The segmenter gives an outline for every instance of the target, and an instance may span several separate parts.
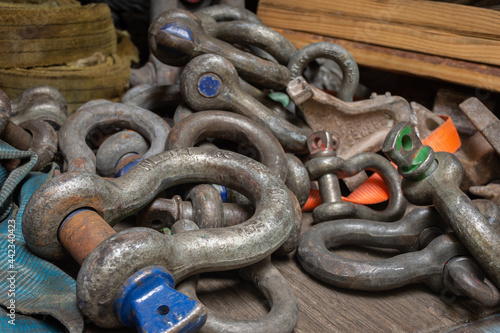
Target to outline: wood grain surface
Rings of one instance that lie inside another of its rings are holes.
[[[476,7],[436,2],[404,0],[389,0],[385,1],[369,0],[340,0],[336,1],[316,0],[305,1],[293,0],[260,0],[257,14],[267,26],[305,32],[405,50],[488,64],[500,65],[500,12]]]
[[[317,42],[331,42],[340,45],[349,51],[358,64],[387,71],[405,73],[459,84],[494,91],[500,91],[500,67],[476,63],[413,52],[356,42],[343,39],[311,34],[287,29],[273,28],[292,42],[295,47],[299,49],[309,44]]]

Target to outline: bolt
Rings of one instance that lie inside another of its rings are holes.
[[[194,52],[194,40],[192,32],[186,25],[178,23],[173,22],[165,25],[157,32],[155,39],[157,43],[162,50],[168,54],[173,57],[182,57],[190,55]]]
[[[434,152],[432,148],[423,144],[413,128],[409,126],[407,122],[401,122],[395,126],[388,134],[383,144],[382,151],[386,154],[388,158],[398,166],[398,171],[403,177],[413,179],[421,179],[426,177],[432,173],[437,167],[437,163],[434,158]]]
[[[314,221],[323,221],[330,220],[332,215],[337,219],[349,217],[355,215],[355,207],[352,203],[343,201],[339,184],[338,176],[334,173],[327,173],[318,178],[318,182],[321,198],[323,203],[313,210]],[[330,157],[336,157],[336,151],[339,145],[339,140],[329,132],[325,131],[319,131],[310,135],[307,140],[307,145],[311,155],[311,159]]]
[[[143,210],[141,214],[137,214],[137,225],[158,230],[165,228],[171,228],[174,223],[182,219],[192,220],[194,217],[194,211],[199,210],[203,210],[205,206],[194,207],[190,201],[183,201],[180,196],[176,195],[172,199],[158,198],[151,203],[147,208]],[[225,227],[239,224],[249,219],[253,215],[253,210],[251,206],[244,206],[232,203],[223,203],[223,217],[222,226]],[[219,221],[213,221],[214,225]],[[212,219],[209,216],[208,220]],[[200,221],[194,221],[198,223]]]
[[[214,97],[218,95],[220,91],[222,84],[220,77],[215,74],[211,73],[209,73],[200,77],[198,81],[198,90],[201,95],[208,98]]]

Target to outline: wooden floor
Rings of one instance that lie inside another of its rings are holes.
[[[273,258],[273,263],[292,285],[299,303],[299,318],[294,333],[349,332],[361,332],[365,333],[376,332],[444,332],[468,322],[472,322],[495,313],[500,313],[500,306],[490,310],[471,301],[434,293],[424,285],[410,285],[396,290],[381,292],[364,292],[340,289],[318,281],[301,269],[293,254],[285,258]],[[210,309],[225,315],[240,319],[253,319],[266,314],[269,310],[269,303],[251,283],[241,279],[236,271],[202,273],[198,287],[198,297]],[[368,253],[366,249],[344,248],[337,252],[352,259],[389,257],[389,253]],[[303,221],[303,231],[311,226],[311,214],[305,214]],[[109,330],[101,330],[89,324],[84,332],[113,332]],[[113,330],[117,332],[135,332],[135,330]]]

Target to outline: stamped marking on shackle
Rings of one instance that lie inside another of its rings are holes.
[[[155,168],[159,164],[169,159],[184,155],[193,155],[191,148],[182,149],[167,151],[161,154],[154,155],[140,162],[137,167],[144,169],[145,171],[149,171]],[[213,157],[217,158],[221,158],[230,159],[234,158],[230,152],[221,150],[213,151]]]
[[[191,149],[187,148],[188,149],[181,149],[177,150],[167,151],[161,154],[151,156],[151,157],[140,162],[137,166],[147,171],[149,171],[153,169],[159,164],[171,158],[177,157],[183,155],[193,155],[193,153]]]

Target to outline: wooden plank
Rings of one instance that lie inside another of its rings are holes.
[[[405,22],[399,22],[395,19],[396,15],[389,15],[391,20],[382,20],[368,16],[356,16],[350,12],[337,11],[335,7],[348,1],[328,2],[316,0],[304,2],[277,0],[262,0],[259,4],[258,15],[265,24],[271,27],[294,30],[383,46],[470,61],[488,64],[500,65],[500,41],[498,37],[499,29],[493,30],[495,33],[487,35],[482,31],[475,34],[465,34],[463,30],[443,29],[436,27],[417,25]],[[367,11],[356,1],[352,1],[349,7],[353,12],[356,7],[363,12]],[[456,17],[458,23],[468,20]],[[500,21],[500,15],[495,11],[490,11],[499,16]],[[438,5],[444,5],[441,3],[428,3]],[[494,27],[499,22],[490,24]],[[484,9],[477,9],[483,11],[489,11]],[[416,3],[420,2],[410,1]]]
[[[483,89],[500,92],[500,67],[474,63],[412,52],[394,49],[362,43],[349,41],[344,39],[334,38],[272,27],[274,29],[282,34],[292,42],[295,47],[299,49],[311,43],[325,41],[338,44],[347,49],[352,55],[358,64],[389,71],[398,72],[426,77]]]
[[[292,1],[276,0],[260,0],[259,5],[259,14],[268,7],[284,9],[288,11],[305,12],[320,12],[324,15],[342,16],[356,18],[366,21],[381,23],[392,23],[438,31],[447,32],[470,37],[480,37],[500,40],[500,12],[482,8],[449,3],[427,1],[405,0],[338,0],[333,2],[325,0]]]

